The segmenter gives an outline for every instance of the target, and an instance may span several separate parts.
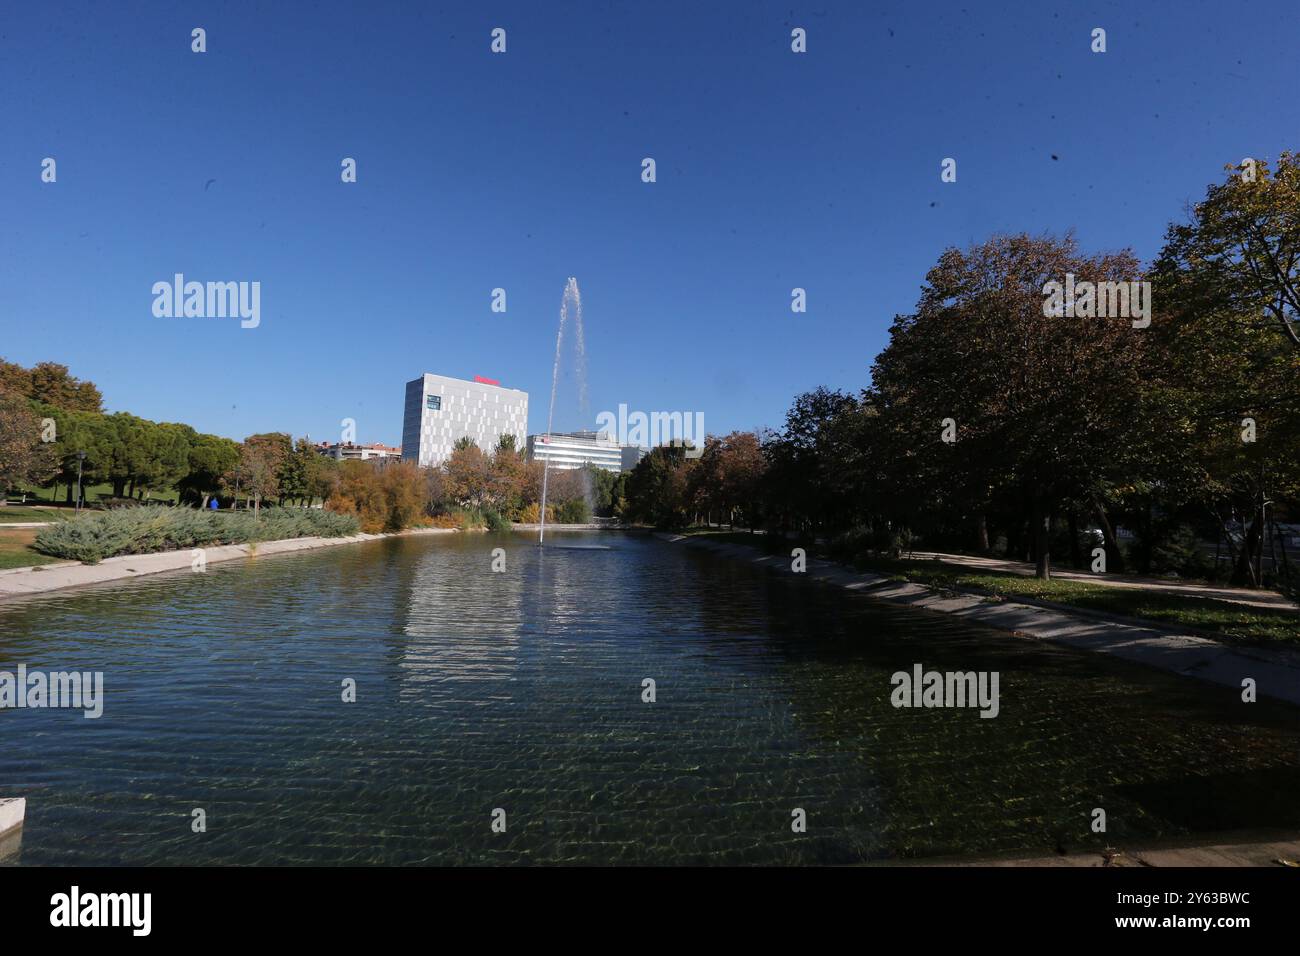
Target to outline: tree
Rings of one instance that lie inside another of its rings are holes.
[[[764,490],[774,517],[782,531],[828,531],[849,525],[860,506],[857,494],[838,489],[830,480],[843,466],[849,452],[843,445],[843,430],[835,424],[858,409],[858,398],[840,391],[820,387],[796,397],[787,415],[784,427],[780,432],[768,433],[762,443],[765,462]]]
[[[181,493],[199,498],[201,508],[206,508],[210,498],[221,490],[223,476],[235,469],[240,457],[240,449],[238,444],[232,440],[212,435],[197,434],[189,449],[187,473],[178,481],[177,486]]]
[[[1209,515],[1219,541],[1227,541],[1232,562],[1231,582],[1239,586],[1263,585],[1263,550],[1269,539],[1270,516],[1300,500],[1300,396],[1294,385],[1300,377],[1300,349],[1294,348],[1287,292],[1279,287],[1272,294],[1273,320],[1261,321],[1262,293],[1248,291],[1256,270],[1244,264],[1248,256],[1286,258],[1289,241],[1279,238],[1296,226],[1277,223],[1269,212],[1281,203],[1277,181],[1233,182],[1212,189],[1208,210],[1199,212],[1193,227],[1171,227],[1169,243],[1152,270],[1160,311],[1155,326],[1158,367],[1165,395],[1186,427],[1177,469],[1165,467],[1174,477],[1163,486],[1166,502],[1184,506],[1193,515]],[[1259,239],[1242,238],[1238,257],[1214,253],[1214,242],[1242,227],[1246,217],[1257,223]],[[1296,183],[1295,165],[1286,156],[1285,181]]]
[[[70,375],[67,366],[51,362],[42,362],[31,368],[31,390],[28,396],[40,402],[73,411],[102,412],[102,397],[98,388],[91,382],[78,379]]]
[[[627,516],[630,520],[648,523],[662,529],[677,529],[687,525],[692,511],[690,496],[690,474],[697,460],[685,458],[685,448],[680,445],[656,446],[638,464],[629,475],[627,481]]]
[[[399,531],[415,522],[425,509],[425,477],[413,462],[394,462],[380,468],[370,461],[346,460],[341,463],[337,485],[325,504],[328,509],[358,516],[363,531],[370,533]]]
[[[0,358],[0,393],[6,392],[22,397],[30,397],[31,391],[31,373],[27,368]]]
[[[530,469],[523,455],[516,447],[514,435],[502,435],[490,460],[491,486],[489,496],[494,507],[504,516],[513,519],[519,516],[529,492]]]
[[[95,384],[72,377],[66,366],[51,362],[42,362],[30,369],[0,359],[0,391],[8,391],[57,408],[70,411],[102,412],[102,396]]]
[[[1050,577],[1052,516],[1104,498],[1118,487],[1148,481],[1149,448],[1159,440],[1175,440],[1158,405],[1147,400],[1147,337],[1126,318],[1045,316],[1044,287],[1073,273],[1077,281],[1129,282],[1139,276],[1137,260],[1128,252],[1083,257],[1073,238],[1021,236],[997,236],[967,250],[948,249],[929,273],[915,314],[896,318],[889,344],[873,365],[872,404],[879,409],[881,430],[896,458],[894,488],[920,490],[941,517],[967,519],[998,501],[1028,515],[1037,576]]]
[[[16,394],[4,392],[0,394],[0,505],[7,504],[7,496],[10,490],[20,485],[44,483],[58,471],[57,455],[53,443],[42,442],[42,424],[40,418],[34,413],[28,400]]]
[[[300,503],[304,498],[314,498],[321,485],[321,474],[324,469],[323,463],[326,459],[307,438],[300,438],[284,456],[278,480],[278,492],[282,499],[296,500]]]
[[[80,477],[83,488],[107,480],[108,471],[107,464],[112,461],[117,440],[117,432],[113,424],[104,416],[98,413],[69,411],[45,405],[37,405],[38,413],[55,421],[57,438],[56,445],[59,469],[50,484],[64,483],[66,487],[66,501],[71,505],[74,501],[74,489]]]
[[[734,524],[735,513],[739,510],[746,518],[752,531],[760,516],[759,497],[766,466],[760,441],[755,433],[737,431],[724,436],[719,442],[718,476],[721,502],[730,524]]]
[[[1226,182],[1209,186],[1205,199],[1193,208],[1190,223],[1171,225],[1167,233],[1161,268],[1183,272],[1185,301],[1248,325],[1263,322],[1280,332],[1293,348],[1300,348],[1300,155],[1283,151],[1272,173],[1266,163],[1251,160],[1237,166],[1228,165]]]
[[[614,515],[618,500],[623,496],[625,483],[625,473],[611,471],[588,464],[585,468],[587,482],[592,492],[592,510],[594,514],[606,517]]]
[[[278,479],[286,453],[289,437],[281,432],[251,436],[245,439],[241,447],[237,478],[245,494],[253,500],[255,513],[260,515],[260,504],[263,499],[277,497],[279,493]]]
[[[455,443],[452,453],[444,464],[445,475],[442,489],[450,500],[460,507],[480,509],[493,500],[493,477],[490,459],[472,439],[462,438]]]

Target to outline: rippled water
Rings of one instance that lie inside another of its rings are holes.
[[[525,536],[450,535],[404,538],[225,564],[64,596],[0,605],[0,669],[103,670],[106,701],[100,720],[58,710],[0,710],[0,795],[28,798],[27,823],[13,863],[821,863],[1132,842],[1243,828],[1300,827],[1300,711],[1277,704],[1241,704],[1233,691],[1089,655],[1043,647],[928,612],[886,606],[835,589],[773,577],[742,564],[639,535],[558,535],[543,553]],[[975,710],[893,709],[889,674],[918,662],[939,670],[1000,671],[1001,715],[981,720]],[[1108,812],[1108,834],[1089,833],[1092,808]],[[807,811],[808,833],[790,831],[793,808]],[[489,570],[494,547],[506,549],[506,573]],[[191,832],[193,809],[206,811],[207,833]],[[641,681],[656,680],[657,702],[643,703]],[[506,833],[489,828],[494,808],[506,810]],[[345,678],[357,681],[356,703],[340,700]]]

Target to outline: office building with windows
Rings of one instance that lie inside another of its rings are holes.
[[[523,448],[527,429],[528,394],[520,390],[503,388],[494,380],[476,376],[473,381],[426,373],[406,385],[402,441],[402,458],[424,467],[440,464],[450,456],[456,441],[468,436],[486,452],[492,452],[503,435],[513,435],[517,448]]]
[[[610,472],[622,471],[623,448],[604,432],[580,431],[569,433],[555,433],[548,435],[530,435],[527,441],[527,451],[529,459],[549,463],[549,467],[563,470],[579,468],[589,464]]]
[[[633,445],[624,445],[622,448],[621,467],[622,471],[630,471],[634,469],[645,456],[649,453],[648,449]]]
[[[365,461],[378,460],[382,462],[401,459],[401,449],[379,443],[365,445],[348,442],[331,443],[321,442],[315,446],[319,454],[338,460],[360,460]]]

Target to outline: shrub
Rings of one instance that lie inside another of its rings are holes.
[[[399,462],[378,469],[368,462],[351,461],[343,463],[338,485],[325,505],[329,510],[344,514],[354,514],[359,518],[361,528],[368,533],[395,532],[413,525],[423,512],[426,499],[426,478],[413,463]]]
[[[1201,578],[1210,578],[1215,571],[1213,558],[1205,554],[1200,547],[1199,538],[1194,529],[1184,523],[1165,530],[1160,540],[1152,549],[1151,570],[1156,573],[1174,572],[1184,577]]]
[[[527,505],[521,509],[519,519],[520,523],[529,524],[536,524],[540,522],[540,508],[538,502],[534,502]],[[547,504],[546,519],[548,523],[552,523],[556,521],[555,512],[555,506]]]
[[[556,510],[556,523],[573,524],[583,524],[591,521],[591,510],[585,498],[575,498],[561,503]]]
[[[358,520],[353,516],[313,509],[269,508],[262,511],[260,518],[248,511],[232,512],[204,511],[188,508],[135,507],[83,514],[67,521],[40,529],[33,544],[37,551],[53,556],[92,563],[114,556],[312,536],[338,537],[354,534],[358,531]]]

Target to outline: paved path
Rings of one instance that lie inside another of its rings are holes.
[[[109,558],[95,565],[67,562],[0,571],[0,601],[28,595],[55,591],[103,582],[128,579],[167,571],[192,570],[193,560],[191,550],[184,550]],[[391,534],[360,534],[354,536],[331,538],[309,537],[245,544],[202,548],[207,564],[241,558],[258,557],[334,546],[395,536]],[[414,529],[397,534],[405,535],[457,533],[456,529]]]
[[[22,826],[25,814],[25,798],[0,798],[0,834],[4,834]]]
[[[1112,587],[1159,591],[1197,598],[1207,598],[1256,607],[1295,611],[1300,611],[1300,607],[1282,595],[1272,591],[1225,587],[1173,581],[1166,579],[1090,573],[1068,570],[1052,569],[1053,578]],[[936,552],[919,551],[910,553],[908,557],[920,560],[934,560],[975,570],[1011,573],[1024,576],[1033,576],[1035,572],[1034,564],[994,558]]]
[[[1239,692],[1244,678],[1254,679],[1258,694],[1300,705],[1300,650],[1285,648],[1232,647],[1204,637],[1141,624],[1092,611],[1046,607],[1019,600],[991,602],[984,595],[944,592],[924,585],[894,581],[883,575],[857,572],[832,562],[810,559],[800,577],[860,592],[878,600],[927,609],[970,619],[1027,639],[1044,640],[1082,650],[1098,652],[1221,685]],[[783,574],[793,575],[789,556],[764,554],[748,546],[710,540],[707,536],[657,535],[663,539],[708,550]]]

